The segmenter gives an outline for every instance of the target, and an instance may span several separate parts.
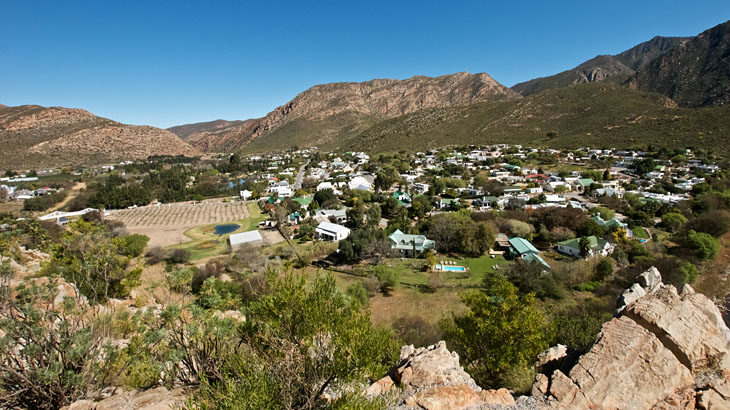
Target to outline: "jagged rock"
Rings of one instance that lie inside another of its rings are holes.
[[[479,392],[479,396],[484,405],[491,405],[513,406],[516,404],[514,398],[506,388],[502,388],[495,390],[492,389],[488,390],[483,390]]]
[[[560,344],[556,345],[546,350],[538,355],[538,360],[536,364],[538,367],[553,362],[557,361],[567,356],[567,346]]]
[[[427,348],[401,350],[402,363],[396,371],[396,380],[406,388],[418,388],[435,385],[449,385],[464,384],[474,389],[478,389],[476,383],[463,369],[459,364],[459,358],[457,353],[448,351],[445,342],[442,341]]]
[[[534,396],[542,396],[548,392],[549,382],[549,378],[545,374],[539,373],[536,376],[532,386],[531,395]]]
[[[635,409],[650,408],[675,396],[692,395],[694,382],[692,375],[686,367],[666,348],[656,336],[625,316],[606,323],[603,327],[598,341],[590,351],[582,357],[570,372],[568,377],[560,377],[561,372],[556,371],[549,392],[559,400],[561,407],[568,408],[581,408],[587,405],[600,408],[630,408]]]
[[[90,400],[79,400],[61,409],[67,410],[166,410],[178,408],[183,404],[187,391],[182,388],[172,390],[168,390],[163,387],[159,387],[150,390],[142,391],[138,390],[120,393],[97,402]]]
[[[618,307],[616,311],[617,314],[621,313],[627,306],[642,297],[646,295],[646,291],[639,284],[635,283],[629,289],[625,290],[619,298],[617,303]]]
[[[531,394],[540,397],[548,385],[548,395],[554,399],[555,406],[561,408],[624,408],[639,409],[662,408],[726,408],[730,394],[730,329],[726,326],[718,309],[706,296],[697,293],[688,285],[683,286],[681,294],[672,286],[662,284],[660,273],[652,267],[637,278],[637,282],[620,297],[620,316],[603,325],[596,344],[568,371],[554,370],[549,381],[543,376],[536,377]]]
[[[428,410],[453,410],[464,409],[471,406],[477,406],[484,403],[478,394],[468,386],[464,384],[458,384],[450,386],[439,386],[423,391],[421,391],[407,398],[405,404],[412,407],[419,407]]]
[[[657,289],[662,283],[662,278],[660,273],[657,268],[653,266],[641,274],[637,278],[637,283],[647,292],[651,292]]]
[[[424,348],[416,348],[412,345],[401,347],[400,363],[385,377],[372,384],[365,390],[364,394],[369,397],[380,396],[392,390],[395,382],[403,390],[397,401],[401,408],[446,409],[459,409],[477,406],[511,406],[515,404],[515,400],[506,389],[483,391],[463,369],[460,365],[458,355],[454,352],[450,352],[446,347],[446,343],[442,341],[434,345]]]
[[[385,376],[369,386],[365,392],[366,396],[372,397],[373,396],[378,396],[382,395],[386,393],[392,389],[394,385],[393,379],[389,376]]]
[[[697,376],[704,373],[713,373],[730,368],[730,330],[725,324],[719,311],[713,303],[703,295],[687,292],[681,297],[673,286],[662,286],[655,292],[634,302],[624,311],[626,315],[655,334],[674,354],[679,360]]]

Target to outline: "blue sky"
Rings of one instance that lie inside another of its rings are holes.
[[[314,84],[339,81],[363,81],[375,78],[405,78],[415,75],[440,75],[462,71],[487,72],[506,85],[563,71],[599,54],[614,54],[657,35],[674,36],[695,34],[730,19],[730,0],[679,1],[665,0],[596,2],[574,1],[396,1],[205,1],[65,1],[1,0],[0,5],[0,103],[7,105],[34,104],[83,108],[99,115],[130,124],[148,124],[162,127],[216,119],[243,119],[261,116]]]

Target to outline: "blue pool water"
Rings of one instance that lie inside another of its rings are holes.
[[[240,225],[234,224],[225,224],[223,225],[216,225],[214,229],[214,233],[217,235],[222,235],[234,232],[235,231],[240,228]]]
[[[439,264],[437,266],[436,264],[436,269],[445,271],[449,271],[462,272],[466,271],[466,268],[463,266],[443,266]]]

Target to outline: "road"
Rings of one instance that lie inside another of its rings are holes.
[[[308,161],[307,163],[302,165],[299,170],[294,185],[294,189],[296,190],[301,189],[304,176],[304,171],[305,167],[310,163]]]

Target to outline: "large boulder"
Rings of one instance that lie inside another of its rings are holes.
[[[595,344],[569,371],[554,370],[546,382],[545,376],[537,376],[532,392],[536,396],[545,395],[556,408],[623,408],[640,409],[663,408],[730,408],[730,330],[725,324],[718,308],[705,296],[694,292],[690,286],[684,286],[680,294],[673,286],[663,284],[659,273],[654,267],[637,277],[637,282],[619,298],[619,316],[604,324]]]
[[[381,396],[391,393],[395,387],[399,388],[400,395],[396,399],[394,406],[398,408],[436,409],[461,409],[491,406],[508,406],[515,405],[515,400],[507,389],[491,390],[482,390],[460,365],[458,354],[447,349],[445,342],[442,341],[434,345],[423,348],[416,348],[412,346],[404,346],[401,350],[400,362],[384,377],[370,385],[364,392],[369,397]]]
[[[79,400],[62,409],[66,410],[168,410],[182,407],[186,398],[187,390],[183,388],[179,388],[172,390],[168,390],[163,387],[159,387],[148,390],[137,390],[125,392],[119,392],[109,397],[99,401],[85,400]]]

